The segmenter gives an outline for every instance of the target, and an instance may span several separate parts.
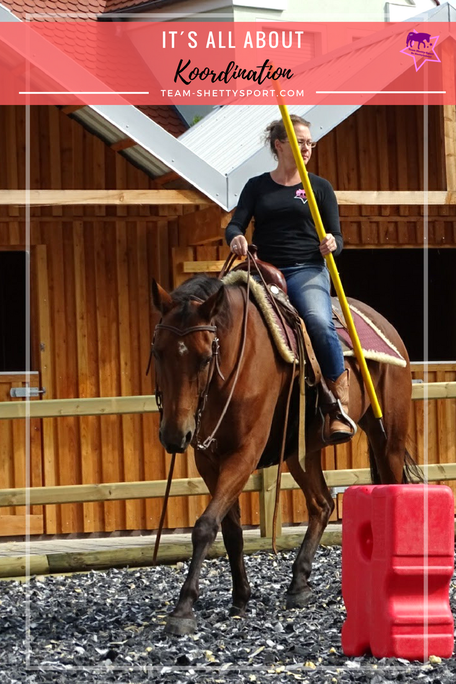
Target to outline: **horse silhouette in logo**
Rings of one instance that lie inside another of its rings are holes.
[[[421,44],[423,44],[424,48],[428,48],[432,47],[430,40],[430,34],[413,32],[413,31],[408,34],[407,39],[407,44],[406,42],[407,47],[413,48],[413,43],[416,42],[418,43],[417,49],[420,49]]]

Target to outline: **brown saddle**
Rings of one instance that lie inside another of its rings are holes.
[[[251,275],[255,276],[255,270],[261,275],[264,284],[268,286],[275,285],[287,295],[287,285],[285,277],[279,269],[270,264],[259,259],[257,255],[257,247],[254,245],[249,245],[248,249],[253,259],[253,267],[251,267]],[[232,271],[248,271],[248,261],[246,260],[232,269]]]
[[[306,371],[306,380],[309,385],[318,385],[321,381],[321,373],[319,364],[317,360],[304,323],[299,314],[288,299],[286,279],[280,270],[272,265],[259,259],[257,255],[257,246],[249,245],[248,249],[251,256],[250,264],[248,259],[230,270],[230,273],[243,272],[247,275],[249,271],[251,276],[260,285],[268,304],[268,312],[265,312],[265,307],[260,307],[270,329],[274,326],[278,330],[279,334],[275,336],[277,346],[286,360],[296,359]],[[281,342],[277,339],[282,340],[290,353],[289,359],[281,346]],[[257,292],[256,304],[259,304]]]

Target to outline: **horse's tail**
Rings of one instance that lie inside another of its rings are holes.
[[[380,474],[379,473],[373,449],[370,443],[368,445],[368,450],[369,462],[370,466],[371,480],[372,484],[376,485],[377,484],[381,484]]]
[[[407,484],[411,483],[424,482],[424,474],[406,448],[404,459],[404,465],[402,477],[402,483]],[[381,484],[381,480],[373,450],[369,443],[368,451],[372,484]]]

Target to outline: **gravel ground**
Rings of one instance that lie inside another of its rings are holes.
[[[452,684],[456,678],[456,658],[422,664],[399,659],[346,658],[341,651],[340,631],[345,615],[341,594],[341,550],[335,546],[317,551],[313,574],[314,600],[306,609],[285,611],[285,596],[295,552],[281,553],[277,556],[263,552],[245,558],[253,592],[247,618],[229,618],[231,578],[226,558],[205,562],[201,579],[201,597],[196,606],[198,629],[193,636],[175,637],[165,635],[163,628],[166,615],[173,607],[187,570],[188,563],[140,570],[111,570],[107,572],[44,577],[25,582],[0,582],[0,684],[30,683],[45,684],[82,682],[131,683],[141,682],[217,684],[249,682],[282,684],[295,681],[316,684],[355,682],[378,684],[389,681]],[[456,576],[451,585],[451,605],[456,615]]]

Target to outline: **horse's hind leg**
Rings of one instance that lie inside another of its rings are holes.
[[[305,496],[309,515],[308,527],[302,544],[293,565],[293,575],[291,583],[287,591],[287,608],[304,607],[309,601],[311,594],[311,590],[308,584],[308,580],[311,573],[313,559],[331,514],[334,508],[334,503],[324,478],[321,466],[321,450],[306,455],[306,472],[302,471],[297,454],[290,457],[287,461],[291,474],[303,491]]]
[[[371,406],[359,422],[360,427],[366,432],[369,443],[369,457],[371,461],[371,470],[373,477],[373,484],[399,484],[403,482],[404,467],[406,451],[406,441],[407,437],[410,406],[411,400],[392,406],[383,400],[384,413],[383,418],[385,433],[381,430],[379,421],[373,414]]]
[[[233,603],[230,612],[231,615],[244,615],[246,605],[250,597],[251,592],[245,568],[243,550],[243,537],[242,528],[240,522],[240,512],[239,499],[228,512],[221,524],[223,537],[229,560],[232,576],[233,588],[232,599]]]

